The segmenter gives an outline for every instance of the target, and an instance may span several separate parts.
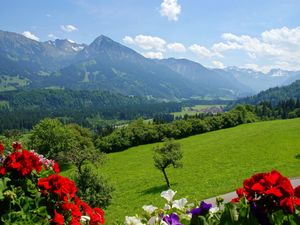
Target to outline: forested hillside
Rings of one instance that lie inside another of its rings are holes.
[[[263,91],[256,95],[249,97],[243,98],[239,100],[236,101],[235,104],[257,104],[260,102],[264,101],[268,101],[272,103],[273,104],[275,104],[283,100],[286,100],[292,98],[297,99],[295,98],[300,98],[300,80],[298,80],[293,83],[287,86],[286,86],[271,88],[265,91]]]

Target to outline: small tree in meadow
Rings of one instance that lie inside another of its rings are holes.
[[[180,144],[175,142],[173,139],[165,139],[163,146],[161,147],[158,146],[153,149],[154,151],[153,160],[154,158],[154,164],[156,168],[160,170],[163,174],[168,188],[170,188],[170,183],[167,175],[166,170],[168,167],[172,166],[175,168],[181,167],[182,165],[179,161],[181,160],[183,156]]]

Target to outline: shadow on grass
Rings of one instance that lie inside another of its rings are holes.
[[[159,194],[163,191],[165,191],[169,189],[166,185],[159,185],[161,186],[157,186],[149,188],[141,192],[144,195],[154,194],[158,194],[159,192]],[[171,188],[177,185],[177,183],[174,183],[172,184],[170,189],[173,189]]]
[[[298,154],[294,157],[297,159],[300,159],[300,154]]]

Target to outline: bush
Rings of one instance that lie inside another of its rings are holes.
[[[105,208],[111,203],[112,197],[111,193],[113,192],[114,188],[102,177],[94,173],[93,172],[90,168],[86,167],[83,168],[81,175],[79,172],[74,178],[75,182],[78,188],[78,190],[77,195],[83,200],[93,207],[98,206]]]

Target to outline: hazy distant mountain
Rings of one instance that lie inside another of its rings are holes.
[[[225,69],[224,70],[230,74],[237,80],[243,84],[246,85],[257,92],[259,92],[267,89],[273,87],[281,86],[285,84],[285,82],[289,79],[291,79],[289,83],[291,83],[296,80],[291,78],[296,72],[287,71],[278,69],[274,69],[270,70],[267,74],[261,72],[250,69],[247,69],[235,67],[229,67]]]
[[[233,77],[224,75],[225,71],[221,70],[220,71],[216,70],[212,70],[205,67],[198,63],[185,59],[178,59],[170,58],[161,60],[159,61],[174,71],[182,75],[186,79],[196,85],[203,90],[204,94],[210,94],[212,95],[217,93],[220,95],[226,96],[227,95],[244,96],[255,93],[254,91],[245,85],[242,84]]]
[[[88,45],[84,44],[80,44],[76,43],[73,41],[66,39],[57,39],[53,41],[51,40],[44,43],[54,46],[57,49],[65,53],[65,54],[69,54],[73,55],[82,50]]]

